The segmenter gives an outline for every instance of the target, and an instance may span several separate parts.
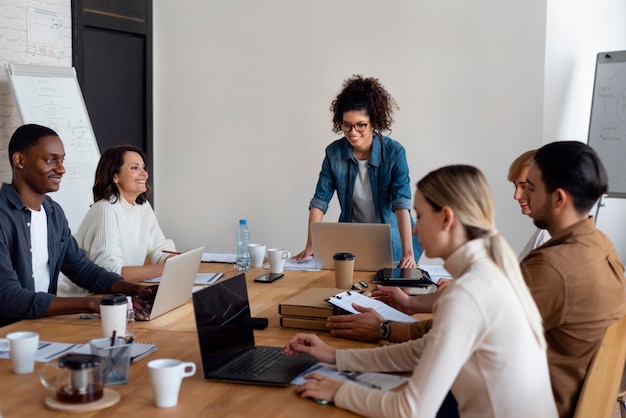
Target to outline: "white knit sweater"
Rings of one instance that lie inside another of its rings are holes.
[[[85,216],[75,236],[79,246],[84,250],[92,261],[110,271],[120,274],[123,266],[143,266],[147,256],[153,264],[164,262],[168,255],[163,250],[176,251],[172,240],[166,239],[159,226],[153,210],[149,202],[131,205],[121,196],[115,204],[103,199],[93,204]],[[65,278],[60,282],[57,294],[72,295],[80,294],[79,288]]]

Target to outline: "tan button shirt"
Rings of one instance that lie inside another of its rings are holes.
[[[591,217],[566,229],[543,245],[530,252],[521,263],[521,270],[542,316],[548,348],[548,358],[552,388],[560,417],[569,417],[573,415],[587,369],[602,340],[606,329],[610,324],[626,314],[626,301],[624,269],[610,240],[601,232],[595,228],[594,221]]]

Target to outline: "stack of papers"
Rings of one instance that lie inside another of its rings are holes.
[[[321,268],[320,264],[312,257],[308,257],[303,260],[298,261],[292,258],[286,260],[284,265],[283,270],[304,271],[319,271]],[[265,266],[265,270],[270,268],[269,264]]]
[[[235,263],[237,255],[232,253],[214,253],[204,252],[200,261],[210,263],[210,262],[223,263]]]
[[[224,276],[224,273],[198,273],[195,280],[194,285],[209,285],[213,284],[222,277]],[[150,279],[143,281],[146,283],[160,283],[161,277]]]
[[[361,314],[351,305],[354,303],[363,307],[374,308],[384,319],[399,322],[416,322],[416,319],[376,299],[364,295],[356,291],[345,291],[329,298],[326,301],[348,312],[355,314]]]
[[[388,391],[408,381],[409,378],[390,374],[374,372],[364,372],[338,371],[335,366],[321,363],[318,363],[307,370],[302,374],[294,379],[291,383],[298,385],[305,383],[306,381],[303,376],[314,372],[319,373],[338,381],[343,382],[354,382],[372,389],[384,391]]]
[[[83,344],[77,344],[41,341],[40,341],[35,360],[39,362],[47,362],[57,358],[67,353],[91,354],[91,350],[89,343]],[[141,342],[133,342],[131,354],[131,362],[136,362],[157,350],[157,346],[153,343]],[[8,341],[4,338],[0,338],[0,359],[10,359]]]

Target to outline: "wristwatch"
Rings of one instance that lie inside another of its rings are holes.
[[[392,321],[388,320],[383,322],[382,322],[380,326],[379,335],[380,339],[388,340],[390,335],[391,329],[391,325]]]

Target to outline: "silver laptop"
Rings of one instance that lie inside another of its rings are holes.
[[[349,252],[355,255],[355,270],[362,271],[377,271],[382,268],[393,268],[393,262],[390,225],[374,223],[348,223],[314,222],[310,224],[314,258],[320,265],[322,269],[334,269],[333,254],[343,252]]]
[[[203,253],[204,247],[198,248],[169,258],[165,264],[161,279],[152,307],[149,317],[145,320],[152,320],[166,313],[187,303],[191,296],[194,284]]]

